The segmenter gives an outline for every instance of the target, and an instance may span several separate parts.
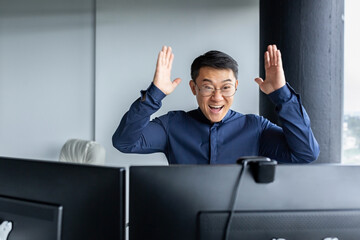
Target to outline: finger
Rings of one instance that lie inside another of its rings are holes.
[[[265,68],[269,68],[270,66],[270,58],[269,51],[266,51],[264,55]]]
[[[162,49],[161,63],[163,66],[166,62],[166,58],[167,46],[164,45]]]
[[[271,56],[270,54],[271,58],[270,61],[270,65],[273,66],[275,65],[275,56],[274,45],[271,45]]]
[[[161,50],[158,54],[157,62],[157,66],[159,66],[161,64],[162,52]]]
[[[277,50],[277,56],[278,62],[278,66],[282,68],[282,59],[280,50]]]
[[[168,68],[169,66],[172,53],[172,50],[170,46],[167,48],[166,56],[165,58],[166,60],[166,64]]]
[[[261,86],[263,82],[264,82],[262,78],[255,78],[255,82],[260,86]]]
[[[163,66],[164,60],[164,52],[162,51],[160,51],[158,56],[157,65],[157,69]]]
[[[274,59],[273,65],[275,65],[275,67],[278,63],[277,54],[277,46],[275,45],[273,45]]]
[[[174,55],[175,54],[171,53],[169,61],[168,67],[171,71],[172,68],[172,64],[174,59]]]
[[[273,62],[273,54],[272,45],[270,45],[268,46],[269,58],[269,65],[271,66]]]
[[[172,83],[173,87],[174,87],[174,89],[180,84],[181,80],[180,78],[176,78]]]

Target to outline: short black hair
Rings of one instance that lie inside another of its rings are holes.
[[[230,56],[220,51],[213,50],[205,53],[206,54],[201,55],[194,60],[191,66],[191,78],[195,81],[199,74],[200,68],[203,67],[209,67],[217,69],[231,69],[233,72],[236,79],[237,79],[238,75],[238,65],[236,61]]]

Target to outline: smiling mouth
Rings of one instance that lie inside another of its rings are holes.
[[[224,105],[219,106],[215,105],[217,106],[213,105],[209,105],[210,111],[214,113],[218,113],[219,112],[223,109]]]

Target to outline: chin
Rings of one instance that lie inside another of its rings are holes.
[[[225,116],[220,116],[218,117],[208,117],[209,120],[213,123],[220,122],[224,117]]]

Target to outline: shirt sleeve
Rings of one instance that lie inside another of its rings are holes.
[[[279,117],[281,127],[278,126],[263,118],[262,125],[263,130],[260,141],[260,154],[282,162],[303,163],[308,163],[316,160],[320,152],[318,144],[312,132],[309,116],[301,103],[300,96],[291,88],[289,84],[286,84],[285,86],[268,95],[271,101],[276,105],[275,109]]]
[[[119,125],[112,138],[113,146],[120,151],[126,153],[145,153],[164,152],[166,148],[167,135],[165,127],[159,119],[156,119],[150,122],[150,116],[158,110],[161,106],[161,101],[166,95],[152,83],[146,91],[141,91],[141,97],[134,102],[127,113],[123,117]],[[167,115],[163,115],[162,119],[166,121]]]

